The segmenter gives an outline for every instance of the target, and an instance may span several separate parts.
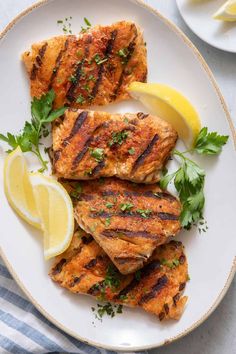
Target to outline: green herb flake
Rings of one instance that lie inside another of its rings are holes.
[[[148,218],[152,212],[152,210],[146,209],[137,209],[137,213],[138,213],[144,218]]]
[[[71,75],[69,79],[69,81],[70,81],[75,84],[77,81],[76,77],[73,75]]]
[[[83,104],[85,101],[85,99],[81,93],[77,98],[76,101],[76,103]]]
[[[131,203],[121,203],[120,205],[120,209],[124,212],[129,211],[132,209],[134,205]]]
[[[108,144],[110,147],[116,144],[117,144],[121,145],[128,137],[129,136],[129,132],[125,130],[118,132],[113,132],[112,135],[112,139],[110,140]]]
[[[57,20],[57,24],[62,24],[63,22],[63,20]]]
[[[108,227],[111,223],[111,218],[109,217],[105,219],[105,226]]]
[[[134,155],[135,153],[135,148],[133,147],[131,147],[128,151],[130,155]]]
[[[97,65],[101,65],[102,64],[108,60],[108,58],[101,58],[99,54],[95,54],[93,58]]]
[[[127,117],[125,117],[123,121],[127,124],[129,123],[129,121]]]
[[[96,162],[101,162],[104,158],[104,149],[100,148],[90,148],[90,155],[94,158]]]
[[[135,279],[138,281],[142,280],[141,279],[141,270],[139,270],[135,272]]]
[[[113,203],[109,202],[107,204],[106,202],[106,206],[109,210],[110,209],[115,205]]]

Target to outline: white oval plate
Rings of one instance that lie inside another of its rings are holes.
[[[204,41],[213,46],[219,49],[224,50],[230,52],[236,53],[236,22],[229,22],[219,21],[212,18],[212,16],[227,0],[176,0],[179,10],[184,20],[191,30],[199,37]]]
[[[229,134],[231,138],[221,155],[217,158],[198,159],[207,172],[206,189],[206,207],[205,214],[209,227],[206,234],[199,235],[195,227],[191,232],[182,232],[179,238],[184,241],[189,262],[189,271],[191,278],[185,292],[189,297],[188,304],[182,318],[178,321],[160,323],[156,317],[137,309],[125,309],[123,315],[119,315],[112,319],[104,318],[103,322],[95,321],[91,308],[96,303],[92,298],[72,294],[53,283],[48,276],[50,264],[43,259],[41,234],[22,221],[9,206],[4,195],[2,172],[0,178],[0,191],[1,241],[2,255],[8,267],[20,286],[26,293],[34,305],[52,322],[73,336],[94,345],[115,350],[139,350],[160,346],[183,336],[204,321],[220,302],[229,286],[235,270],[234,260],[235,254],[235,214],[236,186],[235,179],[236,175],[235,152],[233,144],[233,135],[229,116],[222,97],[206,64],[191,43],[177,28],[156,12],[136,0],[59,0],[44,2],[30,9],[12,23],[2,35],[0,46],[0,91],[1,109],[0,132],[16,132],[22,127],[25,120],[30,118],[29,84],[19,56],[33,43],[61,33],[57,20],[72,15],[72,27],[75,33],[79,31],[84,16],[88,17],[92,24],[106,24],[123,19],[135,21],[143,28],[148,50],[149,82],[163,82],[177,88],[191,100],[199,112],[203,125],[224,134]],[[115,111],[135,111],[140,108],[135,102],[131,101],[105,108]],[[3,164],[3,152],[1,148],[1,171]]]

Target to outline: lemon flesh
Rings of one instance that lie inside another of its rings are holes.
[[[230,0],[228,1],[222,5],[213,16],[214,19],[231,22],[232,21],[236,21],[236,0]]]
[[[40,229],[40,220],[37,209],[33,191],[29,178],[28,173],[28,169],[26,161],[20,147],[19,147],[8,155],[5,160],[4,169],[4,186],[5,194],[9,203],[14,210],[26,221],[30,224]]]
[[[32,173],[30,176],[30,180],[33,187],[37,208],[41,219],[42,227],[44,234],[44,255],[46,259],[48,259],[64,252],[68,247],[72,238],[74,230],[74,224],[73,207],[72,202],[67,192],[62,185],[52,178],[46,177],[39,173]]]
[[[129,87],[129,91],[132,96],[140,101],[149,109],[151,113],[158,116],[172,125],[185,144],[187,148],[191,148],[201,128],[200,120],[197,112],[190,102],[180,93],[176,90],[166,85],[153,83],[147,83],[133,82]]]

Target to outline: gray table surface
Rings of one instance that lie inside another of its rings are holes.
[[[190,334],[174,343],[165,347],[150,351],[153,354],[236,354],[236,348],[236,278],[235,278],[228,292],[223,300],[216,310],[205,323]],[[145,2],[154,7],[179,26],[198,48],[212,70],[224,96],[235,125],[236,123],[236,54],[227,53],[214,48],[205,43],[192,33],[190,29],[184,23],[179,13],[174,0],[145,0]],[[0,31],[6,26],[11,19],[28,6],[35,2],[31,0],[0,0]]]

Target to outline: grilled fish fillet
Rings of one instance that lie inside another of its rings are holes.
[[[188,276],[188,267],[186,257],[184,253],[184,248],[181,242],[172,241],[157,248],[148,263],[139,273],[124,276],[118,272],[104,252],[94,240],[82,230],[78,230],[73,237],[72,242],[68,250],[63,254],[57,257],[50,273],[51,278],[63,287],[74,293],[90,294],[100,300],[104,300],[122,304],[133,307],[140,307],[149,312],[158,316],[160,320],[172,318],[179,319],[182,314],[187,298],[186,296],[182,297],[182,293],[185,287]]]
[[[65,113],[63,121],[58,121],[54,124],[53,133],[53,165],[54,173],[59,177],[71,179],[91,179],[102,177],[116,176],[122,179],[126,179],[136,182],[142,182],[149,183],[158,181],[160,178],[160,172],[168,159],[177,139],[177,134],[170,124],[157,117],[143,113],[133,114],[129,113],[125,114],[112,114],[104,112],[79,110],[68,109]]]
[[[53,87],[56,93],[55,107],[60,107],[66,105],[73,107],[86,107],[92,105],[105,105],[111,102],[127,99],[129,96],[126,90],[129,85],[132,81],[138,81],[145,82],[147,77],[146,49],[142,34],[137,26],[131,22],[121,21],[108,26],[97,26],[81,34],[77,37],[73,35],[61,35],[39,43],[33,44],[31,50],[23,53],[22,58],[30,78],[31,88],[31,96],[39,97]]]
[[[179,231],[181,227],[179,219],[181,208],[180,202],[173,196],[167,192],[162,190],[156,185],[147,185],[137,184],[113,178],[107,178],[102,181],[96,180],[92,182],[65,182],[64,185],[74,201],[74,211],[75,217],[80,227],[93,236],[122,274],[128,274],[142,268],[157,246],[166,242],[168,237],[173,236]]]

